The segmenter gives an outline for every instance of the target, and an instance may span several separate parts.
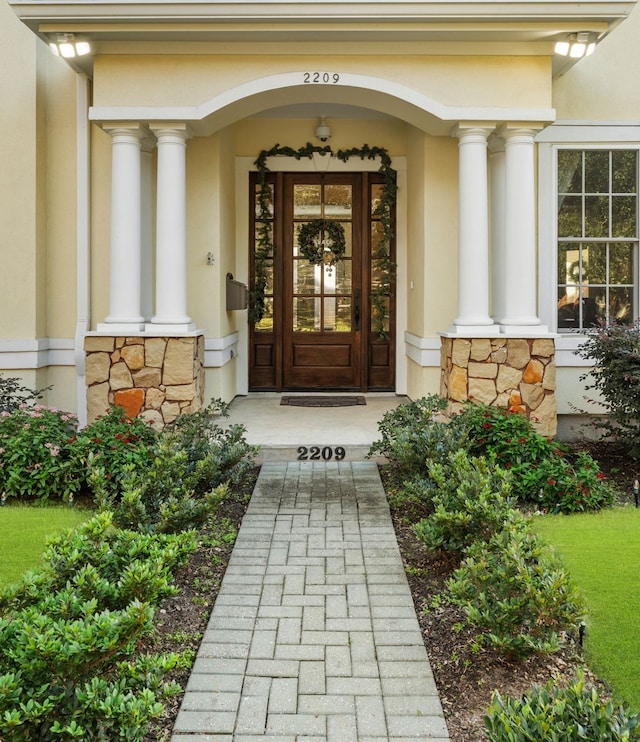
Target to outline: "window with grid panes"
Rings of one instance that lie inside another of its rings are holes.
[[[602,323],[631,323],[636,315],[637,295],[638,215],[638,150],[622,149],[560,149],[558,153],[557,173],[558,195],[557,228],[557,317],[559,332],[581,331]]]

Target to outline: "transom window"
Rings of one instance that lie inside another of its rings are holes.
[[[559,331],[580,331],[603,322],[625,324],[633,322],[637,300],[638,220],[638,150],[586,150],[564,149],[558,151],[557,274],[557,317]]]

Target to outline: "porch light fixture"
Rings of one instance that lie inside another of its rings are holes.
[[[330,126],[326,122],[326,117],[322,116],[318,125],[315,130],[315,135],[321,142],[326,143],[331,137],[331,130]]]
[[[566,56],[576,59],[591,55],[595,49],[596,43],[596,36],[589,32],[578,32],[570,35],[567,39],[556,43],[554,49],[555,53],[561,56]]]
[[[91,51],[90,43],[86,41],[76,40],[75,35],[71,33],[65,33],[63,34],[58,34],[55,41],[50,42],[49,46],[51,50],[56,56],[60,56],[64,58],[71,58],[88,55]]]

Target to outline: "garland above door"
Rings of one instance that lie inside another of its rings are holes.
[[[298,150],[277,144],[268,150],[262,150],[254,163],[258,171],[259,185],[257,197],[255,265],[254,284],[250,294],[249,323],[256,324],[262,319],[265,309],[265,295],[268,281],[267,270],[268,260],[276,253],[271,226],[273,215],[272,190],[268,182],[267,158],[278,156],[292,157],[298,160],[305,158],[312,159],[314,154],[335,156],[339,161],[346,162],[353,157],[371,160],[380,159],[379,173],[383,174],[383,181],[373,213],[382,230],[373,257],[377,263],[378,279],[370,291],[372,329],[380,340],[388,338],[390,297],[395,277],[396,267],[392,257],[393,221],[397,189],[396,172],[391,166],[391,158],[385,148],[365,145],[333,153],[329,146],[318,146],[308,143]],[[316,223],[302,234],[301,253],[309,258],[310,263],[333,265],[341,258],[344,248],[339,224],[326,219],[324,224]]]

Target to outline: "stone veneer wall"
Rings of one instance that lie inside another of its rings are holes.
[[[159,429],[180,415],[198,411],[204,406],[204,336],[200,334],[186,337],[132,337],[86,336],[85,341],[88,422],[92,422],[110,407],[116,405],[123,407],[129,417],[142,417]]]
[[[523,339],[519,338],[459,338],[443,337],[441,347],[441,394],[448,402],[448,415],[460,410],[464,402],[471,400],[501,407],[525,414],[531,421],[538,432],[547,437],[554,437],[557,431],[555,344],[552,338]]]

